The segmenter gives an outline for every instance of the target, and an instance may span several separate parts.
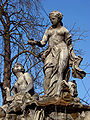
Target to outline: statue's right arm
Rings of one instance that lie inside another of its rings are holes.
[[[46,30],[41,41],[36,41],[32,39],[28,41],[28,44],[33,45],[38,45],[40,47],[44,47],[46,44],[49,38],[48,35],[48,30]]]

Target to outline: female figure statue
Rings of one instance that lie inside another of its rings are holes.
[[[49,14],[50,21],[51,19],[52,26],[50,27],[46,30],[44,35],[41,41],[30,40],[29,39],[28,44],[33,45],[37,45],[41,47],[45,46],[48,41],[48,49],[44,52],[42,56],[44,60],[44,71],[45,75],[44,80],[44,91],[47,96],[60,96],[61,88],[61,82],[64,80],[68,81],[67,77],[66,77],[69,73],[68,74],[69,68],[69,64],[72,68],[74,78],[75,77],[81,78],[81,79],[85,76],[85,72],[80,69],[79,66],[80,63],[82,59],[80,56],[78,57],[74,54],[72,42],[71,36],[68,30],[64,27],[63,28],[62,20],[63,16],[60,12],[56,11],[54,11]]]

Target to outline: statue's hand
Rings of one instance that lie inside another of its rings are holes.
[[[26,44],[35,45],[36,45],[36,41],[32,38],[26,42],[28,43]]]
[[[62,88],[63,87],[67,86],[68,88],[68,84],[64,79],[61,83]]]

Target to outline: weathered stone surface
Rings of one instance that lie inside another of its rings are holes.
[[[81,103],[79,97],[78,99],[77,86],[75,80],[71,81],[69,81],[70,73],[70,68],[68,67],[72,67],[72,75],[73,77],[82,79],[86,74],[83,70],[79,68],[80,62],[81,64],[82,59],[79,55],[78,57],[74,54],[71,36],[68,30],[64,27],[63,26],[62,19],[63,15],[59,12],[58,11],[54,11],[49,14],[49,17],[52,23],[52,26],[47,29],[41,41],[29,40],[28,43],[32,45],[37,45],[41,47],[45,46],[48,41],[48,48],[41,56],[44,62],[44,71],[45,75],[44,80],[44,89],[45,95],[39,97],[38,94],[35,94],[32,80],[31,76],[26,72],[25,74],[25,70],[24,67],[19,63],[15,63],[15,64],[12,70],[17,79],[13,87],[13,96],[10,96],[10,91],[8,87],[5,88],[7,94],[7,98],[6,99],[7,104],[4,105],[0,107],[0,120],[89,120],[90,116],[90,106],[86,106]]]
[[[3,109],[3,108],[0,107],[0,118],[5,117],[6,113]]]
[[[17,78],[17,79],[13,87],[13,94],[18,94],[16,93],[22,92],[23,94],[29,92],[32,96],[34,93],[34,91],[32,79],[30,75],[28,74],[30,73],[25,72],[25,70],[23,66],[21,65],[23,64],[17,63],[16,62],[12,70],[14,74]]]
[[[81,103],[79,98],[74,95],[74,92],[71,92],[74,91],[73,87],[71,87],[73,85],[75,88],[75,84],[73,82],[69,82],[63,81],[62,84],[62,88],[61,93],[62,93],[60,97],[56,96],[52,97],[44,95],[39,98],[40,97],[36,94],[33,95],[33,96],[28,92],[24,94],[22,94],[22,92],[12,95],[13,99],[9,99],[8,103],[0,108],[0,120],[85,120],[83,119],[88,120],[89,116],[89,112],[90,108],[89,106],[85,106]],[[72,88],[72,90],[70,89]],[[75,89],[77,89],[76,87]],[[85,112],[86,111],[88,112]]]
[[[84,76],[85,78],[86,73],[81,69],[79,68],[80,62],[81,64],[82,58],[80,56],[76,56],[73,50],[72,40],[71,35],[68,30],[64,27],[63,26],[62,20],[63,16],[60,12],[56,11],[54,11],[49,14],[50,21],[51,19],[52,26],[51,26],[46,30],[44,35],[41,41],[37,41],[33,40],[32,39],[28,41],[28,44],[33,45],[37,45],[41,47],[45,46],[48,41],[48,49],[43,53],[44,54],[40,57],[43,58],[44,63],[44,67],[43,69],[45,74],[44,79],[44,84],[43,82],[44,87],[44,91],[47,96],[53,96],[51,97],[58,95],[56,96],[60,96],[61,92],[61,83],[64,79],[65,80],[68,82],[70,74],[70,70],[69,67],[72,67],[72,76],[76,78],[83,79]]]
[[[10,92],[8,88],[6,88],[7,94],[7,104],[4,105],[0,107],[0,120],[88,120],[90,116],[89,114],[90,112],[90,107],[82,105],[79,98],[77,96],[77,86],[75,82],[76,81],[66,82],[64,79],[61,83],[61,93],[60,97],[58,96],[54,96],[44,95],[39,98],[38,94],[30,94],[29,90],[31,89],[30,84],[26,85],[28,86],[26,90],[22,90],[16,93],[12,96],[10,96]],[[18,76],[18,78],[20,77],[19,81],[17,80],[16,82],[14,87],[18,86],[16,84],[17,83],[19,83],[21,78],[23,79],[24,75],[23,77]],[[19,89],[21,89],[20,87]],[[17,88],[18,90],[18,87]]]
[[[85,113],[85,115],[84,120],[90,120],[90,111],[89,111]]]
[[[4,116],[1,117],[0,115],[0,120],[90,120],[90,108],[89,106],[85,106],[83,104],[81,108],[81,106],[73,106],[75,107],[67,105],[66,106],[64,105],[54,105],[42,106],[38,106],[33,103],[30,105],[26,106],[25,110],[23,111],[14,112],[8,113]]]

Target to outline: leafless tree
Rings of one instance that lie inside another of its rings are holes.
[[[5,87],[9,87],[11,90],[11,83],[15,81],[13,81],[11,80],[11,76],[13,76],[11,70],[13,64],[17,61],[21,62],[27,69],[31,74],[34,80],[38,78],[39,73],[41,69],[41,64],[39,64],[40,60],[38,57],[38,52],[40,52],[40,50],[38,47],[32,46],[34,47],[28,46],[26,44],[28,39],[32,38],[36,39],[40,39],[44,30],[45,27],[47,27],[43,24],[45,24],[44,19],[41,12],[40,11],[40,4],[41,4],[39,0],[0,0],[0,61],[1,59],[0,65],[3,75],[1,73],[1,76],[0,85],[2,89],[3,103],[4,104],[5,104],[6,98]],[[36,73],[37,74],[33,75],[33,69],[31,72],[31,68],[35,65],[36,69],[34,67]],[[37,65],[38,63],[38,67]],[[37,68],[37,72],[36,70]],[[23,56],[20,56],[21,55]]]

